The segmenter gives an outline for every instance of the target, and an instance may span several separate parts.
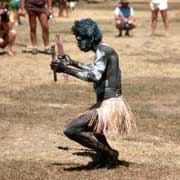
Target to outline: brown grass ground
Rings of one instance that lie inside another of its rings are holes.
[[[66,53],[71,55],[74,59],[83,60],[86,62],[92,62],[93,57],[93,53],[86,53],[80,52],[76,46],[74,38],[70,32],[70,28],[74,20],[79,18],[90,17],[96,20],[103,32],[104,36],[104,41],[111,44],[118,52],[120,57],[120,63],[123,74],[123,92],[130,105],[137,119],[138,130],[136,135],[131,137],[121,138],[115,140],[109,139],[113,146],[119,150],[120,154],[120,158],[124,163],[116,168],[109,170],[104,169],[87,171],[84,167],[80,168],[92,159],[88,156],[94,153],[81,146],[67,139],[62,133],[63,127],[68,121],[94,103],[95,99],[91,84],[83,82],[71,77],[68,83],[64,83],[62,75],[58,75],[58,83],[53,82],[52,73],[49,67],[50,60],[50,56],[40,54],[33,56],[29,53],[24,53],[21,51],[29,49],[30,45],[28,25],[27,19],[23,19],[23,25],[15,28],[18,33],[15,48],[15,56],[9,57],[1,51],[0,60],[0,158],[0,180],[69,180],[73,179],[78,180],[117,180],[121,179],[128,180],[180,180],[180,95],[179,91],[180,87],[180,61],[179,57],[180,47],[179,31],[180,27],[180,18],[178,15],[178,9],[180,6],[180,2],[177,0],[170,1],[169,5],[170,33],[169,37],[165,38],[161,19],[159,19],[156,35],[152,37],[145,36],[149,33],[150,19],[150,14],[147,1],[138,0],[132,2],[136,10],[136,16],[138,24],[138,28],[133,32],[133,37],[128,37],[116,38],[117,31],[114,27],[113,16],[113,9],[116,2],[111,3],[91,4],[80,3],[75,12],[68,18],[56,18],[57,24],[50,22],[51,28],[50,38],[53,43],[55,33],[60,32],[64,37]],[[39,45],[42,49],[41,32],[39,28]]]

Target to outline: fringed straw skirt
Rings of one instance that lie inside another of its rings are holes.
[[[96,133],[101,133],[103,130],[103,133],[105,133],[111,136],[112,135],[116,135],[114,136],[121,135],[129,135],[134,130],[136,126],[134,118],[130,108],[123,98],[123,96],[117,96],[119,97],[115,97],[102,101],[102,103],[96,109],[98,115],[98,119],[96,125],[96,130],[95,128]]]

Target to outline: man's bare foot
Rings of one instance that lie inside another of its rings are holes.
[[[9,56],[13,56],[13,52],[11,48],[8,48],[7,52]]]
[[[147,36],[151,36],[150,37],[154,35],[154,34],[155,33],[151,32],[147,34]]]
[[[169,33],[167,32],[165,32],[165,36],[168,37],[169,35]]]

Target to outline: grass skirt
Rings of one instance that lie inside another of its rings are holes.
[[[124,101],[123,96],[119,96],[117,97],[111,98],[103,101],[100,106],[96,109],[98,114],[98,121],[96,129],[96,132],[99,133],[103,131],[104,133],[108,133],[110,135],[116,134],[117,135],[129,135],[136,126],[133,116],[133,115],[128,104]]]

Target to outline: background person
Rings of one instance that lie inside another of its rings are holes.
[[[169,24],[168,19],[168,0],[152,0],[150,1],[151,17],[151,31],[150,35],[153,35],[157,25],[158,14],[159,12],[160,11],[163,22],[166,35],[167,37],[168,35]]]
[[[16,37],[16,32],[13,28],[12,25],[13,27],[13,18],[10,13],[8,9],[8,4],[5,2],[0,2],[0,48],[5,48],[6,46],[8,47],[7,50],[8,55],[12,56],[13,54],[13,50],[12,48],[14,44]]]
[[[59,0],[59,16],[63,16],[68,17],[68,5],[67,0]]]
[[[134,10],[132,6],[129,6],[129,0],[120,0],[120,2],[118,6],[116,6],[114,13],[114,15],[116,27],[119,31],[119,32],[118,36],[122,36],[122,31],[125,30],[125,35],[129,36],[129,31],[135,28],[136,26],[135,20],[133,16],[134,14]]]
[[[68,0],[70,12],[73,12],[74,11],[76,7],[76,2],[77,4],[76,0]]]
[[[14,25],[17,25],[15,26],[19,25],[23,24],[21,22],[20,16],[21,16],[19,12],[20,6],[20,0],[11,0],[9,4],[11,10],[14,14]]]
[[[36,19],[38,18],[39,21],[42,29],[42,37],[44,44],[44,53],[47,54],[51,54],[51,50],[49,46],[49,33],[48,14],[51,13],[52,13],[52,4],[51,0],[27,0],[26,3],[26,10],[25,9],[25,0],[21,0],[21,14],[26,14],[26,11],[27,10],[28,15],[29,19],[30,30],[30,34],[32,46],[32,54],[35,55],[38,53],[37,48],[37,33],[36,35],[37,28],[37,24]]]

